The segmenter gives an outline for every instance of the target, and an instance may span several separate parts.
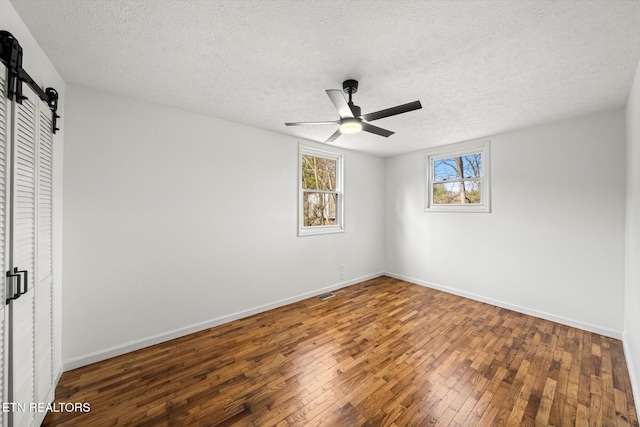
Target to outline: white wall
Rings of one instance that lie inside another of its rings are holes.
[[[384,162],[380,158],[344,150],[346,233],[332,235],[297,237],[297,190],[298,140],[293,137],[69,84],[67,88],[67,128],[65,153],[64,272],[63,360],[67,369],[225,321],[321,292],[324,288],[340,286],[378,275],[383,269],[383,198]],[[339,265],[345,263],[345,277],[341,281]]]
[[[627,138],[626,153],[626,170],[627,176],[626,199],[626,283],[625,306],[625,354],[630,373],[636,407],[640,409],[640,64],[638,64],[632,89],[629,98],[626,111]]]
[[[509,308],[615,337],[621,337],[623,328],[624,268],[624,198],[625,190],[624,147],[625,135],[623,111],[618,110],[491,136],[492,213],[458,213],[424,212],[425,174],[424,152],[417,152],[385,159],[385,240],[386,270],[394,276]]]
[[[53,144],[53,242],[53,332],[54,336],[53,347],[53,363],[54,375],[58,378],[62,373],[61,344],[61,292],[62,274],[61,270],[62,238],[62,166],[64,146],[64,136],[66,120],[65,107],[65,83],[17,13],[12,4],[7,0],[0,0],[0,29],[8,31],[17,39],[23,49],[23,67],[36,82],[45,87],[53,87],[58,91],[59,97],[58,113],[61,117],[58,122],[59,131],[54,135]]]

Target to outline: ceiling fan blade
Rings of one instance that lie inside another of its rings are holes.
[[[367,114],[360,117],[367,121],[371,121],[380,119],[395,115],[404,113],[422,108],[420,101],[416,101],[409,103]]]
[[[338,120],[334,121],[330,121],[312,122],[295,122],[285,123],[286,126],[297,126],[318,125],[332,125],[339,124]]]
[[[368,123],[363,122],[362,125],[362,130],[365,131],[379,135],[385,137],[389,137],[389,136],[394,134],[394,132],[375,126]]]
[[[326,91],[332,102],[338,111],[341,118],[353,118],[354,115],[349,106],[343,95],[341,90],[334,89],[326,90]]]
[[[325,142],[332,142],[336,140],[341,134],[340,129],[337,129],[335,133],[330,136]]]

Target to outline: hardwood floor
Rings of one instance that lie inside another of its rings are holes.
[[[44,426],[108,426],[112,425],[159,426],[289,426],[356,426],[483,426],[551,425],[560,426],[638,426],[627,369],[620,341],[383,276],[334,292],[337,297],[324,301],[313,298],[111,359],[64,373],[56,391],[57,402],[86,402],[91,404],[90,413],[49,413]]]

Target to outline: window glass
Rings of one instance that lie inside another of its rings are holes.
[[[302,189],[329,190],[336,190],[337,174],[337,162],[336,160],[308,155],[302,155]]]

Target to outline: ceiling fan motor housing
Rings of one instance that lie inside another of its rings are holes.
[[[358,88],[358,80],[348,79],[343,82],[343,89],[345,93],[352,94],[357,92]]]

